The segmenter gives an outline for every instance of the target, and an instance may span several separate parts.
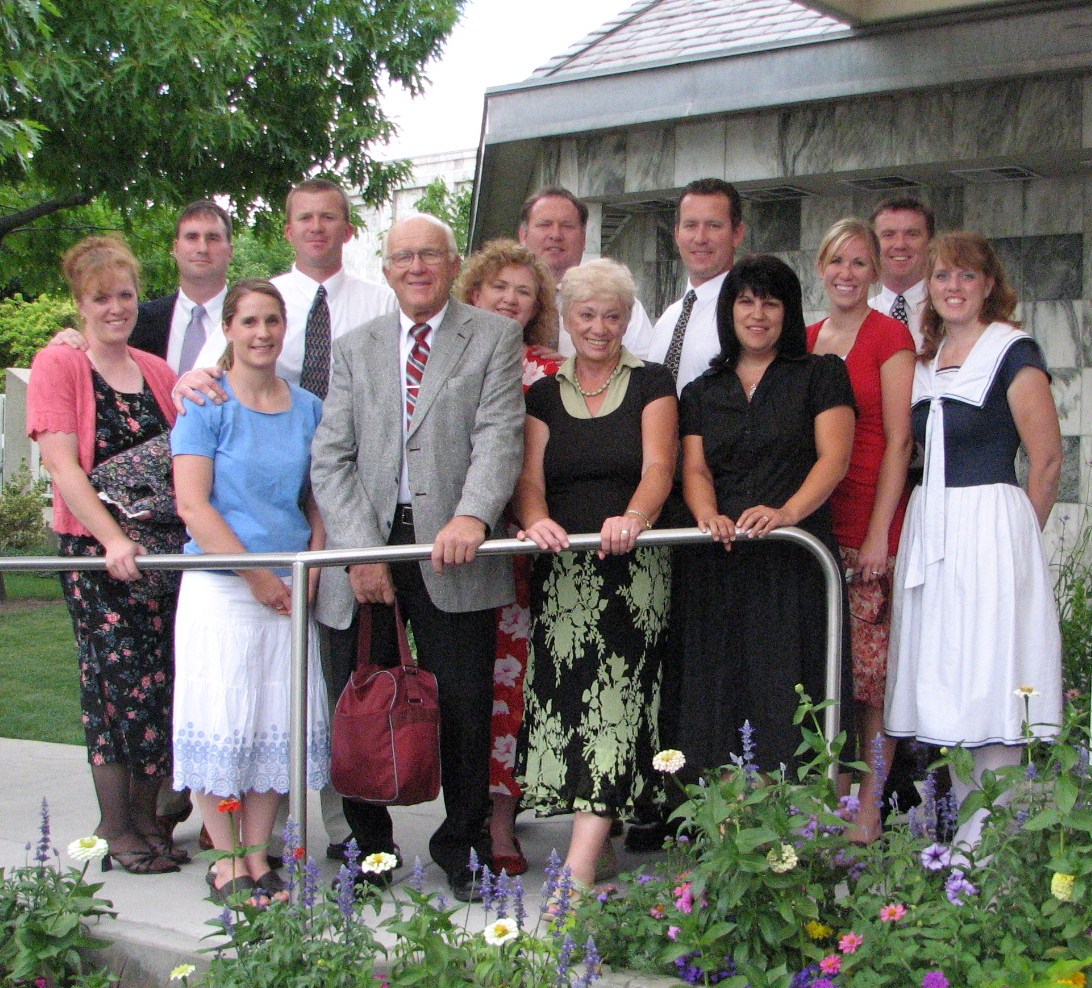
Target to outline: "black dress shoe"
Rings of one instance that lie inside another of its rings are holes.
[[[475,874],[468,867],[448,872],[448,881],[454,898],[463,903],[477,903],[482,901],[480,882]]]
[[[626,834],[624,846],[628,851],[641,853],[659,851],[663,849],[665,838],[676,835],[676,826],[659,820],[655,822],[631,825]]]
[[[338,843],[329,843],[326,850],[326,858],[330,860],[341,862],[345,861],[347,851],[350,838]]]

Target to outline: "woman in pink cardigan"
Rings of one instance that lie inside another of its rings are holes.
[[[82,710],[89,760],[101,814],[96,833],[110,843],[104,871],[114,862],[132,873],[149,874],[176,871],[187,855],[175,849],[155,819],[156,794],[171,765],[172,634],[179,574],[137,569],[136,558],[148,552],[180,552],[185,531],[176,515],[170,477],[169,431],[176,415],[169,395],[176,376],[162,359],[127,347],[137,317],[138,263],[120,237],[88,237],[64,254],[63,269],[76,301],[88,347],[86,352],[63,346],[46,346],[33,361],[28,398],[28,433],[37,442],[54,487],[54,524],[63,556],[105,556],[107,571],[61,573],[62,585],[73,622],[80,666]]]

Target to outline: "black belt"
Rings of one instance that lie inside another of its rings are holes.
[[[401,525],[411,527],[413,526],[413,507],[409,504],[399,504],[397,507],[394,521],[396,525]]]

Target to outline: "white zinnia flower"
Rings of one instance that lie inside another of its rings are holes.
[[[1039,696],[1040,692],[1032,686],[1028,685],[1021,685],[1013,691],[1014,695],[1020,698],[1025,699]]]
[[[178,965],[171,970],[169,977],[172,981],[185,979],[190,975],[194,973],[196,969],[195,965],[186,963]]]
[[[67,852],[70,857],[79,862],[92,862],[100,860],[108,853],[108,843],[101,837],[94,835],[82,837],[70,843],[67,848]]]
[[[794,848],[787,844],[782,844],[777,848],[771,849],[767,855],[767,860],[772,871],[780,874],[791,870],[798,864],[798,858]]]
[[[684,767],[686,762],[685,757],[682,752],[676,749],[665,749],[654,756],[652,764],[654,769],[658,771],[673,774],[678,772]]]
[[[397,857],[393,854],[382,852],[378,852],[366,856],[362,861],[360,866],[362,873],[381,874],[393,870],[397,865]]]
[[[515,939],[519,933],[516,923],[511,919],[503,918],[495,921],[484,928],[483,935],[486,943],[492,946],[501,946]]]

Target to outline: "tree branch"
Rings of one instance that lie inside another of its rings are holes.
[[[52,198],[30,207],[0,216],[0,243],[11,233],[23,226],[45,216],[67,209],[88,204],[94,196],[89,192],[84,192],[65,197]]]

